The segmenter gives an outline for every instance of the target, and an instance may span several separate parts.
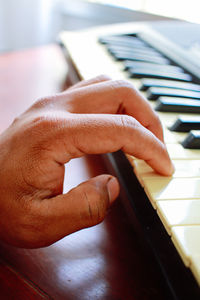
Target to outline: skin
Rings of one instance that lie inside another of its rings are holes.
[[[91,179],[81,184],[67,193],[63,195],[64,165],[72,159],[87,154],[96,154],[116,151],[120,149],[127,153],[144,160],[158,173],[169,176],[173,173],[173,167],[163,142],[163,136],[161,124],[157,116],[148,103],[131,84],[125,81],[114,81],[104,75],[90,80],[81,82],[62,93],[52,96],[40,99],[31,107],[14,121],[11,125],[0,137],[0,239],[8,243],[19,247],[32,248],[47,246],[69,234],[81,229],[100,223],[104,219],[107,210],[119,194],[119,185],[116,178],[105,174]]]

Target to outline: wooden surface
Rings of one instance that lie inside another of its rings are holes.
[[[149,253],[142,247],[136,234],[130,224],[124,211],[119,198],[113,206],[103,223],[97,226],[77,232],[69,236],[49,247],[34,250],[19,249],[0,243],[0,299],[12,299],[16,300],[33,299],[41,299],[94,300],[156,300],[166,299],[160,278],[160,274],[155,266]],[[61,51],[58,46],[53,45],[20,52],[5,54],[0,56],[0,128],[1,132],[10,124],[13,118],[28,107],[37,97],[46,95],[62,90],[67,78],[67,65]],[[65,192],[79,183],[91,177],[106,172],[105,168],[99,156],[90,156],[73,160],[66,166],[67,176],[65,183]]]

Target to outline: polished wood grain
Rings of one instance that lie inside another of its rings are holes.
[[[16,248],[0,243],[0,254],[1,258],[0,271],[0,299],[10,299],[19,300],[29,299],[84,300],[155,300],[166,299],[159,272],[156,267],[151,256],[145,249],[130,224],[119,199],[118,198],[102,223],[94,227],[79,231],[46,248],[30,250]],[[13,118],[27,108],[38,97],[57,92],[63,88],[66,79],[68,68],[59,46],[52,45],[20,52],[5,54],[0,57],[0,131],[2,131],[12,122]],[[66,177],[63,190],[68,190],[91,177],[107,172],[100,156],[95,155],[76,159],[66,165]]]
[[[9,300],[14,299],[23,299],[38,300],[42,300],[49,299],[49,296],[45,294],[38,288],[33,286],[31,282],[30,282],[13,269],[6,263],[2,261],[0,261],[0,299],[5,299]]]

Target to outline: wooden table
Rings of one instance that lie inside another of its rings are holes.
[[[74,233],[49,247],[35,250],[20,249],[0,243],[0,299],[28,300],[35,299],[100,300],[150,300],[165,299],[164,291],[160,278],[160,274],[153,261],[152,257],[142,246],[130,223],[119,199],[115,203],[104,221],[100,225]],[[69,83],[67,75],[68,71],[67,64],[59,47],[55,45],[50,45],[44,47],[0,55],[0,128],[1,132],[10,124],[15,117],[32,104],[37,97],[61,91],[65,85]],[[100,156],[88,156],[83,158],[73,160],[67,165],[66,170],[68,175],[65,181],[65,192],[88,178],[107,172]]]

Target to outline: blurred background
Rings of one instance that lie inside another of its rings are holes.
[[[58,34],[61,30],[78,30],[94,26],[113,23],[122,22],[155,20],[159,20],[165,18],[177,18],[200,23],[200,16],[198,6],[199,0],[169,0],[165,1],[157,0],[27,0],[0,0],[0,52],[3,52],[26,48],[51,43],[56,41]]]

